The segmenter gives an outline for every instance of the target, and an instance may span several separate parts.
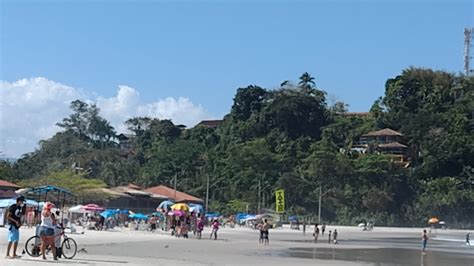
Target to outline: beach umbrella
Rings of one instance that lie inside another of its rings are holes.
[[[430,224],[435,224],[439,222],[439,219],[435,217],[433,217],[429,219],[428,222]]]
[[[143,220],[148,220],[148,216],[145,215],[141,213],[134,213],[136,214],[131,214],[130,213],[129,218]]]
[[[69,213],[78,213],[83,214],[88,212],[83,208],[85,206],[81,205],[76,205],[78,206],[74,206],[68,209]]]
[[[83,206],[83,209],[87,211],[97,212],[102,211],[105,209],[95,204],[88,204]]]
[[[173,210],[189,211],[189,206],[187,204],[183,203],[178,203],[171,206],[172,211]]]
[[[176,210],[168,212],[168,215],[172,216],[176,216],[180,217],[185,215],[185,212],[180,210]]]
[[[166,200],[162,202],[161,202],[157,208],[156,210],[159,211],[159,209],[163,209],[167,210],[171,209],[171,206],[175,204],[173,201]]]
[[[204,209],[202,205],[198,204],[190,204],[189,206],[189,210],[190,212],[199,213],[203,213],[204,211]]]
[[[208,213],[204,215],[206,216],[204,217],[209,218],[218,218],[220,215],[217,213]]]
[[[118,213],[118,211],[116,210],[106,210],[102,212],[101,211],[100,215],[105,218],[109,218],[112,217]]]

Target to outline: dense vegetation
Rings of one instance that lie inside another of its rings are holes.
[[[40,180],[44,176],[64,175],[71,167],[84,178],[101,180],[111,187],[133,182],[145,187],[160,184],[172,186],[175,177],[179,189],[204,198],[206,193],[206,179],[210,180],[210,209],[217,211],[243,211],[247,206],[254,211],[259,207],[273,208],[275,188],[286,189],[287,212],[293,214],[313,214],[317,213],[319,185],[323,192],[323,220],[350,225],[364,219],[374,219],[378,224],[395,225],[423,225],[432,214],[448,222],[460,226],[474,226],[474,172],[472,168],[474,160],[473,112],[474,108],[474,79],[429,69],[409,68],[396,77],[387,81],[385,95],[375,102],[368,116],[348,116],[346,105],[340,102],[328,107],[325,92],[317,87],[314,78],[305,72],[294,86],[290,81],[283,82],[280,89],[270,90],[253,85],[238,89],[230,112],[218,128],[199,126],[184,130],[169,121],[145,117],[130,118],[125,123],[134,134],[133,149],[128,152],[118,148],[115,129],[101,116],[97,107],[80,101],[71,102],[72,114],[57,125],[65,129],[49,139],[40,142],[39,150],[25,155],[14,164],[3,162],[0,168],[0,178],[16,181]],[[352,145],[363,134],[386,126],[404,133],[404,143],[409,146],[410,165],[395,165],[388,156],[374,152],[362,155],[351,152]],[[257,194],[260,185],[261,197]]]

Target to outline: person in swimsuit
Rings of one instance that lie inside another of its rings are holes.
[[[41,220],[40,235],[42,243],[41,246],[41,251],[43,260],[46,260],[45,251],[48,245],[50,246],[53,253],[54,260],[58,260],[57,259],[55,244],[55,239],[54,232],[56,221],[55,217],[51,210],[55,205],[47,201],[44,205],[43,210],[41,214]]]

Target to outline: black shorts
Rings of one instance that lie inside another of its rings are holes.
[[[151,230],[156,230],[156,224],[151,224]]]
[[[264,239],[268,239],[269,231],[262,231],[262,238]]]

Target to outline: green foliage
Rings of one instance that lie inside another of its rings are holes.
[[[66,189],[72,192],[73,194],[81,199],[89,200],[93,195],[95,199],[106,199],[109,197],[101,193],[96,193],[97,189],[103,188],[107,185],[103,181],[95,179],[89,179],[85,178],[83,174],[77,174],[71,171],[63,170],[64,171],[52,172],[46,176],[39,178],[30,179],[20,182],[20,185],[26,187],[37,187],[43,185],[52,185]]]
[[[316,87],[315,78],[306,72],[294,83],[285,80],[277,90],[270,90],[253,85],[237,89],[230,112],[218,128],[199,126],[184,130],[167,120],[145,117],[128,118],[125,124],[134,135],[131,140],[132,150],[120,150],[116,142],[114,129],[101,117],[98,107],[76,100],[70,105],[73,113],[58,124],[66,130],[41,143],[38,150],[24,156],[13,165],[0,164],[0,178],[30,180],[40,183],[53,180],[57,176],[85,181],[97,178],[110,187],[134,182],[144,187],[161,184],[173,186],[176,179],[177,189],[205,198],[207,178],[209,182],[210,210],[225,214],[249,210],[256,213],[258,207],[274,209],[274,190],[284,188],[287,214],[315,215],[318,209],[319,187],[322,187],[322,216],[325,221],[351,225],[372,219],[377,225],[425,225],[427,216],[436,215],[441,219],[459,226],[472,226],[474,207],[473,200],[474,130],[474,79],[428,69],[410,68],[386,82],[385,95],[374,102],[368,116],[355,116],[347,114],[347,105],[339,101],[329,108],[326,103],[326,93]],[[352,149],[362,134],[387,127],[404,133],[403,143],[408,145],[409,166],[394,164],[389,156],[374,153],[360,154]],[[62,180],[59,185],[81,188],[82,184],[70,184]],[[80,172],[80,177],[71,176],[70,168]]]

